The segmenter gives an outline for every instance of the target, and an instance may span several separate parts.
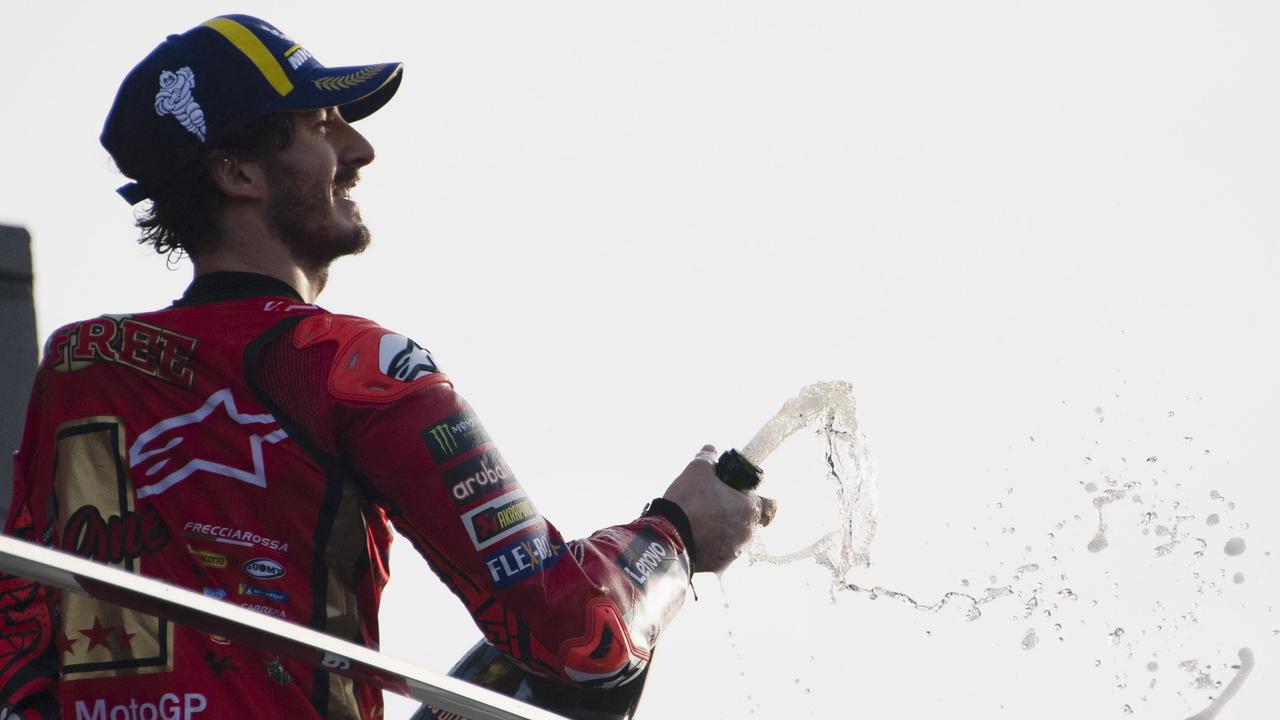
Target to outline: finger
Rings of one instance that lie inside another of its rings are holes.
[[[761,496],[756,496],[758,512],[758,524],[763,527],[768,526],[773,520],[777,511],[777,504],[775,500]]]
[[[716,455],[715,446],[708,444],[703,446],[701,450],[695,456],[695,460],[699,460],[707,462],[714,465],[716,461]]]

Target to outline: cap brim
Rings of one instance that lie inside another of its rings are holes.
[[[309,110],[335,106],[340,108],[344,119],[351,122],[367,117],[387,103],[398,89],[402,78],[403,64],[399,62],[374,65],[328,68],[320,67],[306,74],[305,78],[277,107],[281,110]]]

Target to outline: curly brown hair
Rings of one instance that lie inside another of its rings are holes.
[[[138,244],[151,245],[158,254],[197,257],[215,246],[220,231],[217,216],[225,197],[210,176],[209,167],[215,159],[227,156],[248,160],[258,160],[285,149],[291,144],[295,134],[294,117],[288,113],[273,113],[251,122],[208,143],[197,158],[161,187],[151,192],[150,202],[136,214],[136,225],[141,232]]]

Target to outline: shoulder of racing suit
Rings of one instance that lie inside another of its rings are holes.
[[[395,401],[412,392],[437,383],[453,384],[440,370],[430,352],[409,338],[391,331],[368,319],[346,315],[323,314],[308,317],[299,322],[292,334],[293,345],[299,349],[327,342],[336,343],[337,349],[327,382],[327,388],[334,397],[344,401],[383,403]]]

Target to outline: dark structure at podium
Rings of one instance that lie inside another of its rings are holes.
[[[25,229],[0,225],[0,452],[0,510],[7,516],[12,487],[12,454],[19,445],[30,386],[35,372],[38,353],[33,296],[33,277],[29,235]]]

